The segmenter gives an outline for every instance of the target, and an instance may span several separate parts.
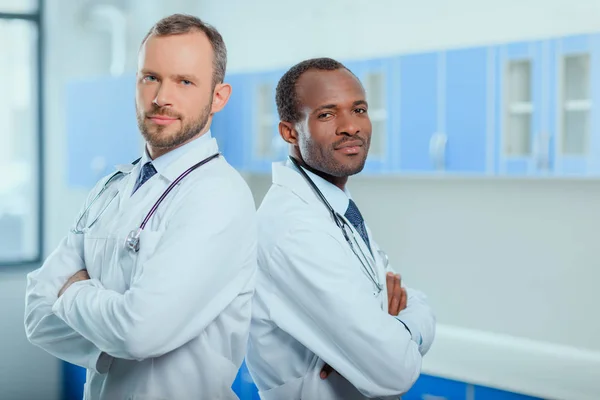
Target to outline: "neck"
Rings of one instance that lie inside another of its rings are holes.
[[[324,172],[316,169],[308,165],[297,151],[293,151],[291,155],[302,167],[319,176],[339,188],[340,190],[345,191],[345,187],[348,180],[347,176],[340,177],[331,175]]]

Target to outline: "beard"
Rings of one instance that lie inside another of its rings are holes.
[[[365,138],[357,135],[350,137],[344,138],[328,146],[323,146],[313,141],[309,134],[301,134],[299,145],[299,150],[305,163],[310,167],[331,176],[338,177],[346,177],[357,174],[362,171],[365,165],[370,145],[370,137]],[[362,154],[351,156],[344,156],[343,160],[338,160],[337,154],[335,149],[344,143],[350,141],[355,141],[357,140],[361,141],[364,151]]]
[[[147,111],[137,111],[137,121],[138,127],[142,135],[148,144],[154,148],[167,149],[175,148],[183,144],[197,136],[205,127],[209,119],[212,103],[212,96],[207,105],[203,108],[200,114],[197,118],[187,121],[182,115],[167,108],[160,107],[153,103],[151,109]],[[169,129],[173,128],[169,125],[164,126],[154,124],[146,118],[154,115],[160,115],[179,119],[182,124],[181,128],[175,132],[169,133]]]

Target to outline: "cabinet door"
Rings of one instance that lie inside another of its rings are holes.
[[[443,57],[444,71],[442,86],[444,93],[440,110],[444,115],[444,124],[439,131],[443,134],[438,140],[443,140],[445,143],[432,143],[432,151],[434,158],[439,159],[440,167],[446,171],[460,173],[493,173],[493,154],[494,138],[493,128],[489,122],[493,120],[493,49],[482,47],[447,51]]]
[[[247,87],[247,95],[245,105],[251,111],[248,118],[251,141],[250,145],[246,148],[245,169],[258,173],[271,173],[272,162],[286,159],[288,152],[288,147],[279,134],[279,119],[276,107],[275,96],[276,87],[284,71],[275,72],[257,73],[248,76]]]
[[[548,62],[551,49],[548,42],[537,41],[507,44],[499,47],[498,51],[496,120],[496,150],[497,170],[500,175],[538,175],[550,173],[553,161],[551,151],[553,133],[549,121],[550,100]]]
[[[229,100],[224,108],[213,116],[213,121],[211,127],[211,133],[217,140],[220,150],[229,163],[236,169],[242,170],[246,167],[245,162],[245,153],[247,149],[247,145],[250,141],[249,137],[251,133],[248,113],[250,104],[248,92],[248,82],[249,76],[244,74],[228,74],[224,80],[232,86],[232,92]]]
[[[499,390],[497,389],[479,386],[474,386],[474,400],[542,400],[538,398],[526,395]]]
[[[393,108],[399,115],[399,139],[396,164],[398,169],[403,172],[430,172],[443,167],[430,157],[430,146],[432,141],[440,131],[443,117],[439,104],[439,100],[441,92],[440,79],[442,72],[441,53],[433,53],[411,54],[400,57],[399,62],[399,101],[398,108]]]
[[[361,81],[366,93],[366,99],[369,106],[368,113],[372,124],[371,141],[369,153],[363,173],[368,174],[381,174],[393,171],[393,144],[397,137],[397,120],[394,113],[390,112],[399,99],[397,92],[398,86],[393,59],[375,59],[355,62],[344,63]]]
[[[600,173],[600,127],[596,110],[600,100],[600,35],[582,35],[557,39],[554,43],[556,51],[553,63],[555,73],[552,80],[555,85],[553,90],[556,94],[553,110],[555,114],[552,119],[556,126],[556,139],[554,148],[555,160],[555,170],[557,175],[591,175]]]
[[[68,184],[75,187],[90,188],[102,177],[114,171],[117,164],[126,164],[141,156],[143,149],[143,140],[137,126],[135,102],[135,90],[136,80],[135,75],[128,74],[121,77],[105,77],[75,81],[68,84],[66,90],[66,117],[68,177]]]
[[[466,400],[467,392],[467,384],[465,383],[427,375],[421,375],[417,381],[413,386],[406,394],[402,395],[402,400]]]

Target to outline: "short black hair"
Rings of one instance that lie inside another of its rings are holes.
[[[141,43],[142,47],[151,35],[160,37],[183,34],[189,33],[195,31],[203,32],[207,37],[213,49],[213,88],[218,84],[223,82],[226,73],[227,55],[227,50],[223,38],[216,28],[197,17],[186,14],[173,14],[162,19],[155,23],[147,33]]]
[[[314,58],[300,62],[289,69],[280,79],[277,86],[275,99],[280,120],[293,123],[298,122],[302,117],[300,109],[300,103],[297,95],[296,86],[297,82],[303,73],[311,69],[324,70],[331,71],[341,69],[345,69],[351,72],[348,68],[341,63],[331,58]]]

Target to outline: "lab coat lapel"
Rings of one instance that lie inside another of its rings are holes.
[[[294,170],[286,166],[284,162],[277,162],[272,165],[273,180],[273,184],[282,186],[288,188],[304,201],[318,209],[323,213],[325,218],[331,219],[329,212],[312,188],[309,185],[301,174]],[[358,232],[350,222],[341,214],[342,219],[348,224],[356,240],[355,245],[360,247],[356,250],[362,257],[361,250],[370,265],[374,266],[374,271],[381,285],[385,286],[385,276],[382,277],[381,271],[382,265],[382,261],[375,262],[381,257],[374,257],[366,244]],[[363,271],[366,279],[370,279],[366,271]],[[371,236],[369,234],[369,240],[373,243]]]

